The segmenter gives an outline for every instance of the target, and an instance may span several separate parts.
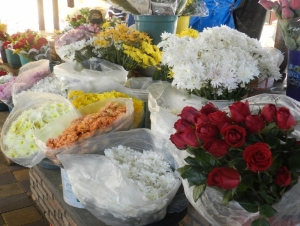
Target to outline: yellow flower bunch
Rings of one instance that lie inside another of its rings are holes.
[[[134,117],[133,128],[137,128],[140,124],[143,118],[144,114],[144,105],[143,101],[137,98],[129,96],[127,94],[115,91],[100,93],[86,93],[80,90],[70,90],[68,94],[68,98],[77,109],[84,107],[95,102],[109,98],[132,98],[133,102],[134,112]]]
[[[161,58],[161,53],[157,47],[151,43],[151,39],[146,33],[131,29],[126,26],[126,24],[116,24],[116,27],[108,27],[103,31],[96,35],[94,42],[95,50],[94,50],[98,57],[106,60],[123,66],[127,70],[134,70],[140,68],[145,68],[149,66],[155,66],[160,62]],[[108,24],[103,26],[109,26]]]
[[[5,24],[0,23],[0,32],[6,33],[7,31],[7,25]]]
[[[188,37],[197,38],[199,36],[199,32],[196,30],[190,28],[186,28],[188,29],[185,29],[178,34],[176,35],[179,37],[190,36]]]

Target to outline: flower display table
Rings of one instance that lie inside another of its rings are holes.
[[[69,205],[64,201],[63,196],[63,191],[60,170],[49,170],[36,165],[30,169],[29,173],[30,179],[30,185],[32,193],[32,197],[38,206],[43,212],[48,221],[54,226],[89,226],[93,225],[102,226],[106,226],[106,224],[97,219],[95,216],[85,209],[76,208]],[[186,213],[187,215],[188,207],[182,211],[178,213],[168,214],[163,220],[147,225],[148,226],[174,226],[185,217]]]

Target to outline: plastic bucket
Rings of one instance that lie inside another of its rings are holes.
[[[11,66],[9,67],[15,68],[16,68],[16,69],[21,67],[21,63],[20,58],[18,54],[13,54],[12,50],[9,49],[5,49],[5,51],[8,63]]]
[[[161,42],[161,37],[160,37],[163,32],[167,32],[170,33],[175,34],[177,25],[177,21],[178,17],[177,15],[134,15],[134,18],[136,26],[136,30],[143,32],[146,32],[153,40],[153,44],[157,44],[156,45],[160,42]]]
[[[1,45],[0,48],[1,56],[3,64],[4,63],[8,63],[7,60],[7,59],[4,47]]]
[[[85,208],[76,197],[73,192],[72,189],[72,187],[69,181],[68,175],[67,174],[63,168],[61,168],[62,188],[63,186],[63,196],[64,200],[68,205],[79,208]]]
[[[190,16],[181,16],[179,17],[178,18],[177,27],[176,34],[178,34],[182,32],[184,30],[188,28],[189,28],[189,24]]]
[[[19,55],[20,61],[22,66],[30,62],[27,58],[20,54]]]

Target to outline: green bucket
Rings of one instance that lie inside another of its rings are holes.
[[[21,63],[22,66],[30,62],[31,61],[24,56],[20,54],[19,55]]]
[[[166,32],[174,34],[176,33],[178,15],[134,15],[135,24],[136,26],[136,30],[143,32],[146,32],[153,40],[153,44],[157,45],[161,41],[161,37],[160,37],[163,32]]]
[[[20,58],[18,54],[13,54],[13,51],[9,49],[5,49],[5,51],[8,63],[10,66],[11,67],[15,69],[17,69],[21,67],[21,65]]]

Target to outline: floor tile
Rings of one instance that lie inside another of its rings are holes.
[[[3,173],[11,172],[10,171],[8,165],[6,163],[2,164],[4,163],[0,164],[0,174]]]
[[[7,184],[15,182],[17,182],[17,180],[14,175],[10,172],[6,173],[4,173],[0,174],[0,185]]]
[[[24,225],[42,220],[42,216],[37,210],[34,206],[30,206],[22,209],[16,210],[2,214],[4,220],[7,225],[8,226],[19,226]]]
[[[26,168],[26,169],[15,171],[13,173],[17,179],[18,181],[29,180],[29,168]]]
[[[11,172],[13,172],[19,170],[28,169],[26,167],[16,164],[12,164],[14,165],[10,165],[9,168]]]
[[[25,192],[31,192],[30,185],[30,180],[26,180],[18,182],[20,183],[22,187]]]
[[[23,193],[19,194],[2,198],[0,198],[0,213],[3,213],[15,210],[34,205],[34,203],[31,198],[28,197],[26,193]],[[1,226],[1,223],[0,225]]]
[[[9,196],[18,194],[23,193],[24,193],[24,191],[19,183],[9,183],[11,184],[1,185],[0,186],[0,198],[6,197]]]

